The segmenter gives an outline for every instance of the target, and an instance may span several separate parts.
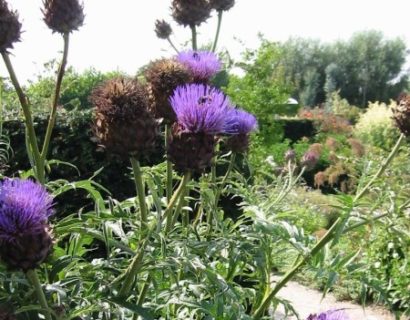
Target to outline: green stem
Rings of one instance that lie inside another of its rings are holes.
[[[188,170],[184,175],[180,184],[178,188],[173,195],[167,207],[164,212],[163,216],[163,220],[167,219],[166,220],[166,232],[168,232],[171,230],[173,221],[173,217],[171,216],[172,210],[177,202],[181,197],[184,194],[186,186],[190,179],[191,175],[191,174]]]
[[[166,188],[166,192],[167,202],[169,203],[171,199],[172,195],[173,187],[173,174],[172,163],[167,156],[166,167],[167,181]],[[167,151],[168,147],[169,141],[171,134],[171,129],[169,124],[165,124],[165,148]]]
[[[26,276],[33,286],[36,292],[37,298],[39,302],[42,309],[42,312],[46,320],[52,320],[52,318],[49,307],[48,306],[47,301],[40,282],[36,271],[34,270],[29,270],[26,272]]]
[[[148,212],[145,199],[145,190],[142,178],[142,175],[139,161],[134,157],[131,157],[130,160],[132,165],[133,173],[135,184],[137,194],[140,210],[141,228],[143,228],[147,223],[147,212]]]
[[[215,52],[217,45],[220,33],[221,27],[222,22],[223,12],[221,9],[219,12],[218,10],[218,21],[217,30],[215,36],[215,37],[212,48],[211,52]]]
[[[57,109],[58,103],[60,97],[62,82],[66,67],[68,54],[69,44],[69,33],[65,33],[63,36],[64,41],[64,45],[63,56],[59,67],[52,104],[51,114],[50,115],[45,137],[41,154],[41,160],[43,165],[46,160],[52,133],[55,125],[57,113]]]
[[[401,144],[405,138],[405,135],[402,133],[398,139],[395,145],[389,155],[385,160],[383,164],[382,164],[377,172],[362,190],[358,193],[354,199],[354,201],[356,201],[360,199],[367,191],[372,184],[380,177],[389,165],[397,153],[399,149]]]
[[[151,283],[152,278],[150,274],[149,274],[141,290],[141,292],[138,298],[137,305],[141,306],[144,301],[146,295],[148,291],[149,287]]]
[[[237,154],[233,153],[231,155],[229,164],[226,172],[216,193],[215,198],[215,206],[217,207],[218,205],[220,196],[225,185],[234,166],[236,155]]]
[[[21,106],[23,110],[25,125],[27,130],[28,140],[30,144],[30,148],[34,162],[34,166],[36,178],[41,184],[45,184],[45,175],[44,166],[41,161],[41,157],[38,146],[36,133],[34,128],[32,116],[30,108],[29,102],[20,85],[13,67],[9,55],[5,52],[1,52],[2,56],[9,74],[10,78],[18,96]]]
[[[144,255],[145,248],[148,242],[146,237],[146,239],[140,244],[140,246],[137,253],[133,258],[130,265],[127,269],[125,273],[121,278],[124,278],[123,284],[118,294],[119,297],[127,297],[129,294],[134,285],[136,276],[142,265],[142,263]]]
[[[256,310],[253,315],[253,319],[260,319],[264,314],[266,310],[269,306],[271,302],[279,291],[288,283],[299,270],[299,269],[322,249],[332,238],[334,232],[337,228],[341,218],[338,218],[332,226],[327,232],[320,240],[311,250],[309,255],[307,255],[298,263],[287,273],[285,275],[275,286],[272,290],[263,300],[260,306]]]
[[[326,244],[332,240],[334,232],[338,229],[340,223],[346,220],[339,217],[334,223],[324,236],[320,240],[311,250],[309,254],[307,255],[298,263],[278,282],[269,295],[264,298],[261,304],[254,313],[253,319],[260,319],[264,314],[269,305],[276,295],[293,277],[299,270],[303,266],[323,248]],[[372,185],[383,173],[391,162],[398,151],[401,144],[404,139],[404,135],[402,133],[396,143],[389,155],[376,173],[369,182],[356,196],[353,201],[352,209],[356,202],[362,198],[363,196]],[[357,227],[362,225],[362,224],[354,226]],[[348,230],[352,230],[351,226]]]
[[[185,203],[185,197],[188,189],[184,188],[181,193],[178,204],[176,208],[173,216],[172,219],[171,227],[167,232],[171,231],[170,230],[176,223],[178,219],[182,209]]]
[[[179,53],[179,51],[170,38],[169,36],[167,39],[167,40],[171,46],[175,51],[178,55]]]
[[[194,24],[190,26],[192,35],[192,48],[195,52],[197,49],[197,33],[195,24]]]

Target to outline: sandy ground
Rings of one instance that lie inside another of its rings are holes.
[[[322,293],[316,290],[305,287],[295,282],[291,282],[279,292],[278,297],[288,300],[299,313],[301,319],[306,319],[309,314],[317,313],[321,311],[325,311],[331,309],[345,309],[351,320],[395,320],[394,316],[387,311],[379,307],[369,306],[364,309],[359,305],[351,302],[343,301],[338,301],[331,294],[327,294],[325,298],[322,301]],[[285,316],[283,310],[277,310],[272,319],[279,320],[291,320],[298,319],[294,316]]]

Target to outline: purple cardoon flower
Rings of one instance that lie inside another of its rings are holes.
[[[349,316],[342,310],[329,310],[325,312],[318,314],[311,315],[305,320],[350,320]]]
[[[30,180],[8,179],[0,183],[0,257],[2,262],[6,264],[9,269],[27,271],[35,268],[46,259],[52,249],[52,239],[49,226],[47,221],[52,212],[52,198],[47,192],[44,187]]]
[[[190,84],[185,86],[180,86],[176,88],[173,95],[170,99],[171,105],[176,115],[178,123],[181,129],[181,132],[196,133],[203,133],[211,135],[219,134],[223,132],[225,128],[225,119],[227,114],[232,106],[228,98],[219,90],[206,85],[198,84]]]
[[[4,245],[5,242],[16,242],[20,236],[28,234],[34,234],[43,229],[49,217],[52,213],[52,198],[47,192],[43,186],[30,180],[8,179],[0,183],[0,245]]]
[[[205,83],[221,69],[221,63],[217,56],[214,53],[206,51],[196,51],[188,50],[190,51],[180,52],[176,59],[190,70],[193,76],[195,82]]]
[[[255,116],[243,110],[237,109],[231,109],[227,115],[226,120],[224,132],[228,134],[248,134],[252,131],[256,130],[258,125]]]

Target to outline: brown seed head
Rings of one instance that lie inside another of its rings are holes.
[[[185,66],[173,59],[163,59],[152,62],[145,71],[145,77],[150,86],[151,92],[151,102],[150,109],[156,118],[163,118],[165,122],[170,123],[175,122],[175,114],[169,102],[170,97],[178,86],[192,82],[191,74]]]
[[[410,95],[406,94],[402,94],[399,99],[398,104],[392,108],[393,116],[393,121],[394,119],[396,125],[403,134],[407,136],[410,136]]]
[[[169,37],[172,33],[172,29],[169,23],[168,23],[164,20],[156,20],[155,25],[155,32],[158,38],[163,39],[168,39]]]
[[[147,88],[138,83],[136,80],[125,78],[116,78],[105,82],[94,90],[90,99],[95,108],[94,132],[100,144],[108,150],[125,158],[131,155],[138,157],[148,154],[155,146],[155,142],[157,134],[157,123],[149,111],[149,101]]]
[[[83,25],[84,18],[83,5],[77,0],[43,0],[44,9],[42,11],[44,16],[44,20],[47,25],[53,32],[57,32],[62,34],[69,33],[77,29]]]
[[[218,11],[227,11],[231,9],[235,4],[235,0],[209,0],[210,2],[210,6],[214,9]]]
[[[248,134],[243,133],[239,134],[228,137],[227,141],[227,145],[228,149],[232,151],[234,153],[239,153],[243,154],[248,152],[249,148],[249,142],[250,144],[249,138],[249,134]]]
[[[186,26],[198,26],[202,23],[206,21],[210,17],[211,9],[212,9],[208,1],[209,0],[173,0],[171,8],[173,17],[175,21],[181,25]]]
[[[13,43],[20,41],[21,31],[21,24],[18,20],[18,13],[9,9],[6,0],[0,0],[0,52],[3,53],[7,52],[7,50],[13,48]]]

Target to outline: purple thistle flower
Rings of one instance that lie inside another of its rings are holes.
[[[34,234],[44,229],[44,225],[46,224],[49,217],[52,213],[52,198],[43,186],[30,180],[12,179],[7,179],[0,183],[0,244],[7,242],[12,243],[16,241],[22,236],[29,234]]]
[[[328,310],[328,311],[318,314],[311,315],[305,320],[350,320],[349,316],[342,310]]]
[[[228,134],[243,134],[247,135],[252,131],[256,130],[258,126],[255,116],[243,110],[237,109],[231,109],[226,117],[226,120],[224,132]]]
[[[176,115],[178,124],[183,132],[194,133],[203,133],[211,135],[222,133],[225,128],[225,122],[226,116],[232,106],[228,98],[219,90],[206,85],[198,84],[190,84],[185,86],[180,86],[176,88],[173,95],[170,99],[171,105]]]
[[[193,75],[194,80],[197,82],[206,82],[213,76],[221,69],[221,63],[217,56],[214,53],[206,51],[198,51],[188,50],[190,51],[180,52],[177,57],[177,60],[190,70]]]

